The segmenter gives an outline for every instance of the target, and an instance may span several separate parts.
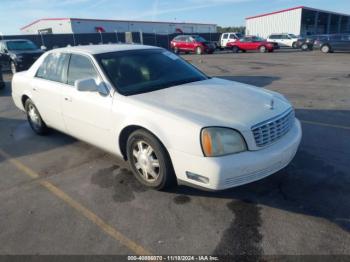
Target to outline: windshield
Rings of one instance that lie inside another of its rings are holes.
[[[161,89],[168,88],[172,86],[208,79],[207,76],[185,61],[171,52],[161,49],[149,50],[138,50],[100,54],[95,56],[109,78],[119,92],[124,95],[129,95],[149,92]]]
[[[203,38],[204,37],[198,36],[192,36],[193,39],[197,42],[206,42],[208,41]]]
[[[252,38],[254,42],[261,42],[265,41],[265,39],[260,37],[255,36],[255,37]]]
[[[38,49],[36,45],[33,42],[29,41],[10,41],[6,43],[7,45],[7,49],[10,50],[36,50]]]
[[[243,34],[239,33],[236,33],[237,38],[239,38],[239,39],[243,37]]]

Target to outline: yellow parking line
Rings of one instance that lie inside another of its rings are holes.
[[[104,221],[97,215],[76,201],[64,192],[50,182],[44,180],[40,180],[39,184],[48,190],[57,197],[63,201],[74,209],[79,213],[96,225],[103,231],[114,239],[133,252],[138,255],[150,255],[151,253],[147,250],[125,236],[116,229]],[[0,149],[0,155],[10,162],[14,166],[19,170],[33,179],[36,179],[40,177],[39,174],[19,161],[13,158],[7,153]]]
[[[301,122],[307,124],[316,125],[328,127],[337,128],[341,129],[350,130],[350,127],[348,126],[336,125],[330,124],[319,122],[309,121],[301,120]]]

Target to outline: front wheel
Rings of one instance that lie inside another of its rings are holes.
[[[266,53],[267,52],[267,48],[265,46],[261,46],[259,49],[260,53]]]
[[[175,54],[179,54],[179,49],[177,47],[173,47],[175,48],[173,49]]]
[[[292,44],[292,48],[296,49],[297,47],[297,42],[295,42]]]
[[[39,135],[45,135],[48,133],[49,129],[46,125],[42,118],[41,118],[40,114],[38,110],[31,99],[27,99],[25,103],[25,109],[27,117],[27,119],[33,131]]]
[[[201,47],[197,47],[195,50],[195,52],[197,55],[201,55],[203,52],[203,51]]]
[[[142,130],[137,130],[130,135],[127,142],[127,155],[130,166],[137,180],[144,185],[157,190],[162,190],[176,184],[175,176],[170,158],[166,150],[156,137],[146,131],[141,129]]]

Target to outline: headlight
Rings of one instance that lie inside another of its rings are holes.
[[[203,128],[201,134],[201,143],[203,152],[205,156],[210,157],[215,157],[220,156],[242,152],[247,150],[246,144],[241,134],[234,130],[229,128],[213,127]]]

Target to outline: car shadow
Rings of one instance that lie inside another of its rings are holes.
[[[256,205],[262,205],[292,212],[326,219],[336,224],[346,231],[350,232],[350,168],[349,164],[350,154],[350,142],[348,138],[350,133],[350,112],[345,110],[313,110],[299,109],[295,112],[302,122],[303,132],[303,137],[300,148],[291,164],[282,170],[262,180],[227,190],[215,192],[202,191],[185,186],[181,186],[171,189],[168,193],[190,197],[195,196],[238,200],[242,203],[250,203],[246,206]],[[346,114],[345,123],[349,129],[331,126],[340,123]]]
[[[0,124],[1,128],[0,133],[0,148],[2,151],[15,158],[25,156],[46,152],[56,148],[63,147],[63,146],[77,142],[77,140],[71,137],[57,131],[51,130],[48,136],[39,136],[34,133],[31,129],[27,121],[23,119],[16,119],[0,117]],[[5,160],[3,156],[0,156],[0,163]]]
[[[240,82],[246,84],[252,85],[260,87],[265,87],[270,85],[271,83],[280,79],[279,77],[269,76],[215,76],[215,77],[224,79],[232,81]]]

